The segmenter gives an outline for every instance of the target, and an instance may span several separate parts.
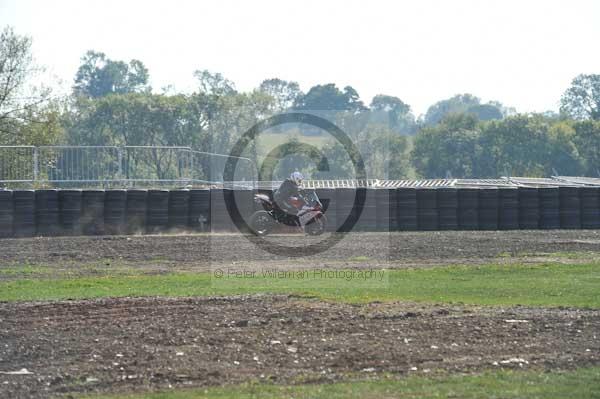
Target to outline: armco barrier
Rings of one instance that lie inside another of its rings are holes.
[[[600,229],[600,187],[560,187],[537,188],[528,187],[510,188],[327,188],[317,190],[326,207],[330,231],[339,230],[346,219],[351,220],[352,231],[465,230],[587,228]],[[126,190],[111,189],[107,190],[0,190],[0,237],[27,237],[32,236],[160,233],[170,231],[206,232],[211,231],[236,232],[237,228],[228,211],[227,201],[235,201],[241,217],[248,221],[256,208],[252,190],[215,189],[145,190],[134,189]],[[356,193],[365,195],[366,200],[360,216],[353,208]],[[272,196],[272,190],[260,191]]]

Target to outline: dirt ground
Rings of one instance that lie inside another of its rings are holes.
[[[600,310],[524,308],[486,308],[404,303],[357,305],[334,304],[286,296],[253,296],[225,298],[129,298],[35,303],[0,303],[0,398],[40,398],[54,395],[220,385],[248,381],[265,380],[279,383],[322,382],[353,378],[371,378],[382,374],[400,376],[415,373],[471,372],[502,368],[568,369],[600,364]],[[149,272],[160,270],[186,270],[205,271],[219,263],[247,268],[267,264],[285,268],[316,267],[419,267],[460,263],[575,261],[599,261],[600,231],[519,231],[515,232],[435,232],[351,234],[326,251],[307,259],[287,259],[263,252],[240,235],[194,235],[42,238],[0,240],[0,278],[15,278],[15,273],[2,274],[2,270],[25,264],[74,269],[95,262],[111,275],[119,264]],[[296,236],[275,237],[280,242],[303,239]],[[5,374],[26,368],[27,374]]]
[[[600,252],[600,231],[572,230],[551,231],[472,231],[377,233],[347,234],[334,246],[311,257],[296,259],[277,256],[259,249],[242,235],[190,235],[71,237],[12,239],[0,240],[0,268],[13,265],[35,264],[78,268],[81,264],[98,262],[107,266],[118,264],[138,268],[154,269],[208,271],[213,266],[223,264],[249,268],[266,265],[286,268],[325,267],[372,267],[380,265],[394,268],[454,264],[478,264],[482,263],[560,261],[566,259],[570,262],[597,259]],[[277,243],[300,245],[311,244],[311,239],[290,235],[272,238]]]
[[[251,297],[192,299],[115,299],[46,303],[0,304],[0,371],[27,369],[31,375],[0,375],[0,397],[32,398],[64,393],[217,385],[252,380],[269,380],[277,382],[323,382],[358,376],[364,378],[383,373],[398,375],[447,371],[466,371],[505,368],[567,369],[600,363],[600,312],[570,309],[433,307],[407,303],[375,304],[357,306],[325,303],[286,297],[255,296]]]

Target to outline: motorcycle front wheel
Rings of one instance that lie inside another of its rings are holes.
[[[250,227],[253,234],[260,236],[264,236],[270,233],[275,225],[275,222],[270,214],[263,210],[255,212],[251,217],[250,222]]]
[[[317,236],[323,234],[325,231],[326,224],[326,220],[325,216],[321,216],[321,217],[315,219],[306,225],[304,229],[306,234],[313,236]]]

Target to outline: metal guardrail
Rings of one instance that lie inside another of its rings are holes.
[[[84,187],[189,186],[204,186],[258,188],[272,189],[279,186],[280,182],[258,181],[258,168],[252,159],[193,150],[189,147],[173,146],[0,146],[0,186],[22,186]],[[308,188],[404,188],[471,187],[567,186],[600,186],[600,178],[564,176],[553,176],[549,178],[504,177],[497,179],[447,179],[391,180],[370,179],[360,180],[345,179],[307,180],[303,185]],[[238,159],[233,181],[224,181],[224,173],[227,161],[232,158]]]
[[[121,186],[130,187],[142,185],[155,185],[178,186],[223,184],[223,172],[228,159],[237,158],[239,171],[235,177],[246,185],[257,180],[256,175],[257,169],[252,159],[192,150],[190,147],[169,146],[0,146],[0,185],[49,185],[58,187],[87,186]]]
[[[36,147],[32,146],[0,146],[0,182],[26,183],[35,181],[37,168],[35,166],[37,163]]]

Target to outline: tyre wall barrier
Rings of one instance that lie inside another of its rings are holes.
[[[478,202],[478,225],[480,230],[498,230],[499,226],[500,207],[499,194],[499,189],[495,188],[483,188],[479,189]]]
[[[354,203],[356,198],[357,191],[353,188],[339,188],[335,190],[336,197],[335,200],[336,207],[335,211],[336,231],[347,232],[353,229],[349,226],[355,226],[358,220],[358,209],[353,210]],[[327,212],[328,224],[330,224],[329,217],[332,212]]]
[[[104,234],[105,196],[105,190],[84,190],[82,193],[82,209],[81,222],[83,234],[88,235],[99,235]]]
[[[169,230],[185,230],[188,226],[190,211],[190,190],[185,189],[181,190],[173,190],[169,192],[168,213],[168,224]]]
[[[555,188],[541,188],[538,190],[539,196],[540,216],[539,225],[540,229],[556,229],[560,228],[560,216],[559,211],[560,205],[559,198],[559,191]]]
[[[539,218],[540,214],[539,209],[539,192],[538,188],[526,187],[518,187],[519,215],[519,229],[539,229]]]
[[[581,212],[580,191],[580,187],[559,187],[558,192],[559,192],[560,210],[559,208],[560,216],[560,227],[566,229],[577,229],[581,228]]]
[[[147,198],[147,211],[146,232],[151,233],[158,233],[166,231],[168,227],[169,217],[169,190],[162,190],[157,189],[153,190],[149,190]]]
[[[323,202],[328,222],[328,231],[368,231],[539,229],[600,229],[600,187],[562,187],[526,188],[380,188],[376,189],[356,188],[318,189],[317,193]],[[137,189],[83,190],[0,190],[0,238],[33,236],[161,233],[171,231],[207,232],[212,231],[234,232],[238,230],[227,209],[227,201],[235,203],[241,217],[247,222],[259,206],[253,200],[254,191],[225,189],[141,190]],[[364,195],[366,199],[362,211],[352,208],[357,195]],[[260,191],[272,196],[272,189]]]
[[[440,188],[436,189],[437,195],[438,219],[438,226],[440,230],[458,230],[458,196],[457,189],[453,188]]]
[[[210,189],[211,219],[211,230],[217,232],[235,231],[235,226],[228,212],[226,202],[234,202],[233,190],[227,189]]]
[[[582,187],[580,190],[581,216],[581,227],[585,229],[600,229],[600,187]]]
[[[34,236],[36,232],[35,211],[35,190],[15,190],[13,193],[13,207],[14,211],[13,218],[13,237],[29,237]]]
[[[207,189],[191,189],[189,197],[189,211],[188,226],[192,231],[205,232],[210,230],[211,204],[211,190]]]
[[[62,235],[67,235],[76,236],[82,234],[82,227],[81,223],[82,211],[82,190],[61,190],[59,193],[59,201],[60,209],[59,213],[61,232]]]
[[[460,230],[478,230],[479,226],[479,189],[472,188],[458,189],[458,226]]]
[[[353,231],[376,231],[377,227],[377,200],[375,190],[363,188],[357,188],[357,195],[364,195],[365,199],[362,211],[360,216],[356,224],[353,229]]]
[[[438,230],[438,217],[439,213],[438,209],[437,200],[436,189],[416,189],[417,211],[417,224],[418,230],[426,230],[424,231]]]
[[[396,190],[397,202],[397,208],[396,210],[397,214],[398,230],[403,231],[413,231],[418,229],[418,218],[417,195],[415,189],[407,188],[399,188]]]
[[[519,192],[517,188],[498,189],[499,206],[498,227],[501,230],[514,230],[519,229]]]
[[[8,190],[0,191],[0,237],[13,237],[14,210],[13,197],[13,192]]]
[[[148,210],[148,191],[140,189],[133,189],[131,190],[127,190],[126,200],[125,219],[126,232],[129,234],[140,234],[145,232]]]
[[[395,190],[385,189],[374,190],[375,198],[375,231],[386,231],[395,230],[395,215],[392,220],[392,214],[391,210],[395,202]]]
[[[59,194],[58,190],[52,189],[46,190],[37,190],[35,193],[35,207],[36,229],[36,234],[40,236],[51,236],[58,235],[60,231],[60,215]]]
[[[109,234],[123,234],[126,230],[126,212],[127,190],[116,189],[114,190],[105,190],[104,217],[104,233]]]

